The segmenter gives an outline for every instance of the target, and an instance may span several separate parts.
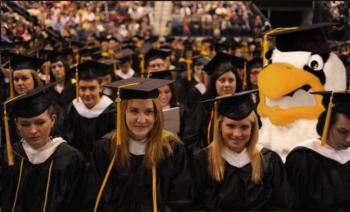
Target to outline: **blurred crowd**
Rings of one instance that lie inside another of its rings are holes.
[[[212,2],[194,1],[196,2],[186,1],[174,2],[173,11],[173,18],[170,23],[171,31],[174,34],[197,35],[209,35],[217,37],[230,35],[239,36],[246,36],[248,35],[261,36],[263,31],[267,30],[271,27],[269,23],[256,13],[251,2],[246,1],[234,2],[230,1],[224,2],[220,1]]]

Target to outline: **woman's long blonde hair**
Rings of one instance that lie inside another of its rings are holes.
[[[172,155],[172,149],[170,144],[170,140],[180,142],[179,138],[174,134],[168,131],[163,130],[164,124],[164,120],[162,110],[162,108],[158,99],[152,99],[153,104],[154,108],[154,113],[155,119],[153,127],[149,133],[146,143],[147,142],[144,160],[145,164],[147,168],[152,168],[153,165],[157,165],[167,155]],[[115,138],[115,134],[113,135],[111,140],[113,145],[112,153],[117,153],[117,162],[124,168],[129,167],[130,163],[130,155],[127,142],[130,132],[127,126],[126,121],[126,113],[128,105],[129,100],[124,100],[121,104],[121,143],[116,149]]]
[[[246,147],[248,155],[251,161],[252,171],[252,175],[251,180],[255,183],[259,183],[262,178],[263,160],[262,156],[256,146],[258,140],[259,134],[259,130],[258,119],[256,114],[253,110],[248,117],[252,124],[252,129],[250,139]],[[217,127],[217,133],[214,133],[215,136],[213,141],[208,148],[208,154],[209,172],[213,179],[217,181],[222,181],[224,177],[225,167],[225,162],[222,156],[223,154],[224,144],[222,134]],[[223,117],[222,115],[219,119],[219,125],[223,124],[222,123]]]

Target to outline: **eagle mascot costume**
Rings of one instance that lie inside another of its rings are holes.
[[[284,159],[292,148],[305,140],[318,137],[316,130],[316,125],[318,117],[325,109],[322,104],[322,96],[312,94],[309,92],[327,90],[338,91],[342,91],[346,90],[346,70],[344,65],[337,55],[331,52],[322,30],[326,27],[333,25],[329,23],[321,23],[294,28],[272,30],[265,35],[265,41],[267,36],[271,36],[275,38],[275,47],[266,52],[265,57],[266,65],[259,75],[258,80],[259,93],[260,101],[258,105],[258,112],[261,117],[262,124],[259,141],[262,145],[275,151]]]

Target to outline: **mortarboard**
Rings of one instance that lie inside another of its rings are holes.
[[[48,98],[45,92],[48,89],[58,83],[56,82],[43,86],[38,87],[25,94],[17,96],[4,102],[4,125],[5,129],[6,145],[9,165],[12,166],[14,162],[13,157],[12,148],[10,139],[8,119],[7,109],[8,105],[11,109],[11,117],[19,117],[28,118],[33,117],[39,115],[49,108],[53,104]]]
[[[112,59],[103,59],[105,58],[98,60],[97,62],[101,63],[100,64],[100,70],[98,71],[98,75],[101,76],[105,76],[110,74],[114,75],[114,71],[116,66],[117,61]]]
[[[210,103],[214,102],[214,105],[212,109],[211,118],[207,129],[211,129],[214,124],[214,134],[218,134],[218,116],[221,115],[229,118],[235,120],[241,120],[247,117],[255,109],[255,105],[253,101],[250,96],[251,93],[259,91],[255,89],[253,90],[245,91],[233,94],[221,96],[218,96],[212,99],[201,101],[201,103]],[[208,130],[207,138],[207,142],[210,143],[210,130]],[[259,122],[258,120],[258,124],[260,124]],[[216,137],[216,135],[213,136]]]
[[[218,71],[224,73],[233,69],[234,68],[238,68],[242,67],[244,63],[244,59],[231,55],[225,53],[219,52],[215,57],[211,59],[209,63],[203,68],[208,74],[208,75],[212,75]],[[227,70],[219,70],[219,67],[223,64],[228,64],[226,63],[231,64],[231,69]]]
[[[258,57],[257,57],[255,58],[254,58],[246,63],[247,71],[247,72],[251,72],[249,71],[253,68],[260,68],[258,67],[262,68],[263,66],[262,61],[263,63],[262,58]]]
[[[350,91],[341,91],[337,92],[333,91],[318,91],[310,93],[317,95],[323,95],[322,104],[325,106],[326,110],[323,114],[321,114],[319,118],[319,122],[317,124],[317,130],[318,134],[322,136],[321,141],[321,145],[325,145],[327,140],[332,114],[339,112],[341,112],[349,114],[350,106]]]
[[[146,53],[145,58],[146,62],[148,63],[152,60],[159,58],[161,59],[165,59],[168,55],[169,54],[165,51],[157,49],[151,48],[153,49],[151,49]]]
[[[61,51],[53,51],[49,54],[48,58],[50,61],[51,62],[56,62],[61,60],[65,60],[64,61],[68,58],[66,57],[74,52],[73,51],[71,48],[66,48],[68,49],[65,49]]]
[[[11,53],[10,54],[11,62],[11,67],[13,70],[28,69],[36,70],[41,67],[41,66],[44,62],[44,60],[38,58],[22,55]]]
[[[129,48],[124,48],[126,49],[122,49],[119,53],[116,54],[116,59],[120,62],[118,63],[122,64],[130,60],[132,55],[134,54],[134,51],[133,50]]]
[[[333,26],[335,24],[329,23],[321,23],[317,24],[304,25],[299,27],[281,29],[277,28],[277,30],[268,34],[270,36],[274,36],[276,40],[276,47],[281,51],[306,51],[316,53],[326,53],[330,52],[330,48],[324,35],[322,28]]]
[[[194,59],[194,65],[204,65],[204,66],[208,64],[209,63],[211,59],[208,57],[199,55],[197,56],[196,56],[192,59]]]
[[[172,70],[161,70],[163,71],[148,72],[147,74],[147,78],[158,79],[174,80],[173,79],[173,77],[171,73]]]

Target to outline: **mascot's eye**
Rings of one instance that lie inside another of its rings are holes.
[[[314,54],[316,55],[312,55],[309,60],[308,65],[311,68],[316,71],[319,71],[323,69],[324,63],[322,57],[320,55]]]

